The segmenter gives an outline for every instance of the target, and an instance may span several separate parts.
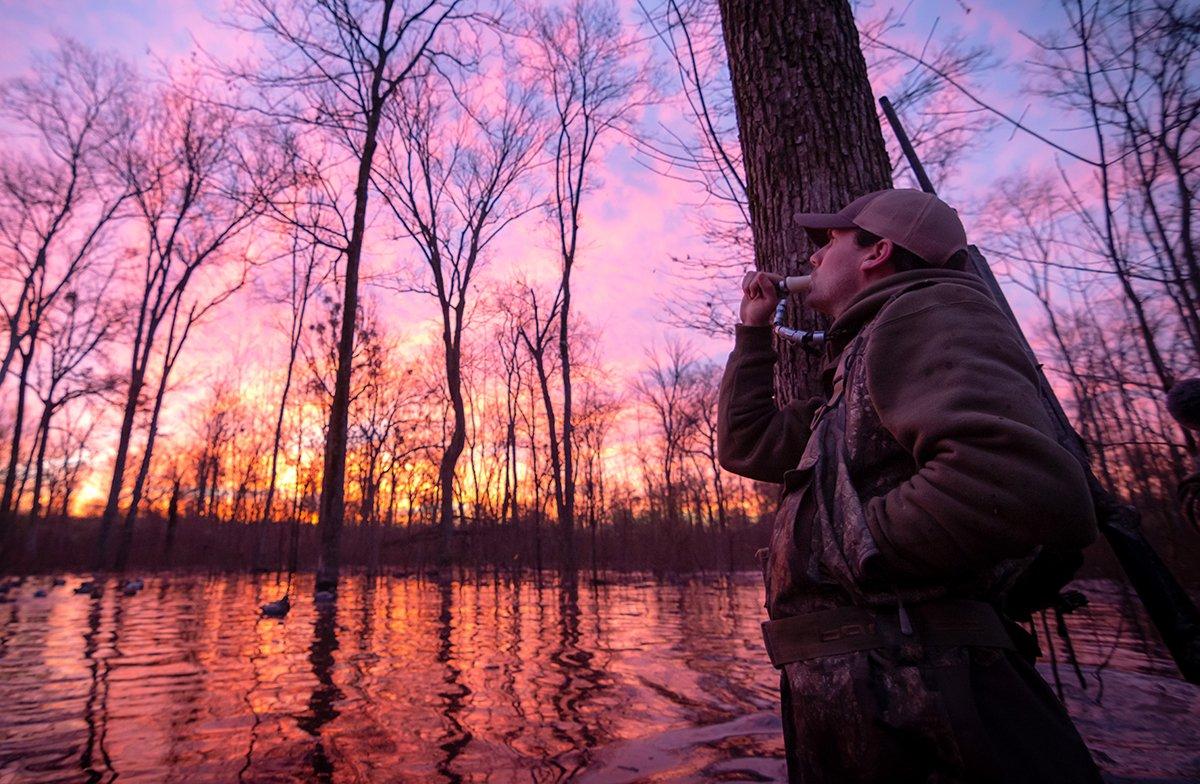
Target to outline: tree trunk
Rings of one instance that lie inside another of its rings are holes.
[[[159,380],[141,462],[132,492],[130,504],[124,523],[115,564],[116,571],[121,572],[125,570],[131,546],[134,526],[153,455],[161,409],[171,372],[188,336],[193,320],[190,314],[177,344],[174,342],[181,299],[175,301],[163,358]]]
[[[563,568],[572,574],[576,567],[576,560],[574,536],[574,502],[575,488],[573,458],[573,434],[572,389],[570,371],[571,363],[569,347],[570,278],[572,259],[564,264],[562,283],[562,305],[560,313],[559,347],[561,376],[563,385],[562,434],[562,486],[559,513],[563,552]]]
[[[269,483],[260,523],[260,533],[256,539],[255,552],[252,558],[252,568],[257,570],[261,565],[259,561],[264,537],[272,519],[272,513],[277,481],[278,458],[281,447],[282,430],[288,397],[292,380],[307,299],[309,276],[305,276],[305,297],[298,316],[299,325],[294,325],[290,334],[289,356],[285,380],[278,409],[273,438]]]
[[[3,495],[0,499],[0,539],[7,535],[7,531],[16,518],[16,508],[19,504],[19,495],[14,501],[14,492],[16,484],[17,465],[20,457],[25,405],[28,387],[28,374],[31,366],[36,340],[36,330],[32,330],[30,348],[27,353],[22,353],[22,361],[18,379],[17,402],[14,418],[9,460],[4,482]]]
[[[791,275],[806,265],[813,248],[793,219],[797,212],[836,211],[858,195],[891,186],[890,166],[848,0],[813,0],[801,3],[784,0],[720,0],[746,177],[757,269]],[[776,380],[781,404],[815,391],[819,383],[815,362],[791,344],[782,346]],[[816,323],[812,312],[802,314],[801,323]]]
[[[546,370],[542,350],[533,356],[547,420],[548,440],[556,508],[561,526],[565,512],[564,475],[559,439],[548,376]],[[564,550],[561,566],[566,569],[573,569],[573,560],[566,560],[573,557],[573,550],[568,554],[566,545],[568,540],[567,527],[562,527]],[[539,541],[539,564],[540,562],[540,539]]]
[[[144,383],[144,369],[135,366],[131,379],[125,406],[107,502],[102,516],[100,533],[95,555],[95,568],[102,571],[107,561],[108,541],[118,514],[118,505],[124,478],[125,468],[138,403]]]
[[[338,352],[338,363],[334,393],[327,430],[318,523],[320,545],[315,590],[329,590],[337,587],[340,563],[340,538],[344,515],[344,484],[352,361],[357,310],[357,292],[359,269],[365,231],[370,179],[382,109],[382,101],[377,100],[368,115],[362,153],[359,163],[355,193],[355,206],[350,240],[346,249],[345,289]],[[381,74],[378,67],[374,76],[373,95],[378,97]]]
[[[53,398],[53,388],[47,398],[48,402],[44,403],[35,439],[37,446],[35,462],[34,483],[31,502],[30,521],[31,525],[36,527],[41,513],[41,493],[44,480],[44,470],[48,439],[50,434],[49,427],[51,420],[56,408]]]
[[[177,477],[173,480],[172,492],[168,507],[167,524],[163,550],[163,560],[165,568],[171,566],[171,558],[178,521],[178,511],[181,492],[181,480]]]
[[[454,419],[451,438],[443,454],[439,467],[440,509],[439,527],[441,532],[439,554],[439,567],[450,567],[454,516],[453,501],[453,482],[458,460],[464,449],[466,437],[466,421],[465,404],[462,393],[461,364],[460,348],[455,345],[447,331],[444,347],[446,355],[447,386],[452,405]]]
[[[130,502],[123,525],[118,551],[114,565],[117,572],[123,572],[126,567],[133,537],[133,532],[151,463],[157,434],[159,416],[167,385],[170,366],[164,361],[163,375],[160,379],[148,428],[146,443],[132,491]],[[168,356],[170,356],[170,346],[168,342]]]
[[[206,511],[206,518],[212,522],[220,522],[220,510],[218,504],[218,497],[219,485],[221,474],[221,463],[218,455],[214,453],[211,457],[211,463],[210,482],[208,488],[208,497],[205,505]]]

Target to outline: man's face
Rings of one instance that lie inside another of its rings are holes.
[[[833,229],[828,232],[828,241],[809,258],[813,269],[811,276],[811,289],[805,300],[806,305],[832,318],[841,314],[868,281],[863,262],[871,256],[873,248],[860,248],[855,240],[853,230]]]

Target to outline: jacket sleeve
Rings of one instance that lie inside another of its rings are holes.
[[[960,286],[935,286],[907,295],[886,308],[866,347],[867,386],[883,425],[912,454],[918,470],[910,480],[866,504],[867,522],[888,571],[912,577],[960,577],[1008,558],[1026,556],[1036,546],[1083,547],[1097,536],[1095,515],[1082,466],[1054,439],[1050,419],[1039,396],[1036,372],[1010,323],[985,294]]]
[[[774,368],[777,356],[771,345],[771,328],[738,325],[735,334],[735,347],[729,358],[722,380],[718,400],[718,455],[721,466],[734,473],[759,481],[781,483],[785,472],[796,467],[807,443],[812,415],[822,402],[820,398],[792,402],[782,408],[776,405],[774,394]]]

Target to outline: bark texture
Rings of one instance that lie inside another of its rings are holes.
[[[807,268],[809,256],[815,249],[793,219],[797,212],[836,211],[860,194],[891,186],[890,167],[850,6],[846,0],[719,0],[739,127],[758,270],[791,274]],[[781,403],[815,393],[818,379],[810,359],[794,346],[782,346],[776,381]],[[816,314],[792,312],[789,318],[810,328],[818,322]]]

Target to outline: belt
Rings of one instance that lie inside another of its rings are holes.
[[[940,600],[906,608],[912,623],[901,624],[901,610],[876,611],[861,607],[844,607],[764,622],[762,626],[765,645],[773,665],[778,668],[789,663],[865,650],[915,643],[935,647],[971,646],[1016,649],[996,609],[987,603],[968,600]]]

